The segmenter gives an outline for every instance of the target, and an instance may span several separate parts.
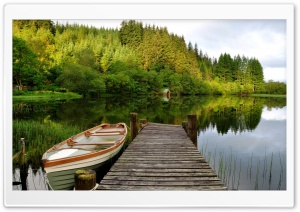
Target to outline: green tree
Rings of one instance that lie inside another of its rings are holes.
[[[119,32],[119,37],[122,45],[127,45],[135,47],[138,47],[141,42],[142,42],[143,34],[143,26],[141,22],[138,22],[134,20],[131,20],[127,21],[122,21],[121,26]]]
[[[94,53],[91,49],[87,48],[82,48],[84,49],[81,49],[77,52],[75,53],[76,63],[77,63],[83,66],[90,67],[94,69],[97,69],[97,63],[96,58]]]
[[[38,71],[38,69],[39,63],[37,59],[37,55],[29,48],[25,41],[15,36],[13,36],[13,78],[15,83],[22,89],[23,84],[24,85],[36,85],[42,82],[40,82],[41,77]]]
[[[68,64],[64,64],[62,72],[58,78],[57,77],[57,82],[60,86],[68,89],[71,91],[77,92],[85,97],[93,96],[94,95],[98,95],[105,92],[105,88],[106,89],[104,80],[98,72],[88,67],[83,66],[78,64],[66,63]]]

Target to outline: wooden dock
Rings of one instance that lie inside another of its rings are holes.
[[[169,125],[152,123],[148,123],[139,133],[128,147],[123,153],[100,183],[96,190],[129,190],[133,191],[168,190],[226,190],[226,188],[200,153],[181,125]]]

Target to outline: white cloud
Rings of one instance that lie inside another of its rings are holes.
[[[286,120],[286,107],[280,108],[273,108],[270,110],[267,109],[267,107],[264,107],[263,109],[261,118],[267,120]]]
[[[268,68],[264,68],[263,73],[264,71],[264,79],[266,82],[270,80],[284,82],[286,82],[287,76],[287,72],[286,68],[274,68],[266,67]]]

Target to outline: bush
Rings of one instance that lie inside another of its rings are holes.
[[[24,94],[24,91],[20,90],[13,90],[13,96],[20,96]]]
[[[67,89],[63,88],[59,88],[59,90],[58,91],[62,93],[66,93],[67,91]]]

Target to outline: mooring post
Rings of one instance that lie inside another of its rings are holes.
[[[24,164],[25,160],[25,138],[21,138],[21,149],[22,161]]]
[[[130,124],[131,134],[131,138],[132,140],[137,136],[138,132],[138,113],[130,113]]]
[[[196,115],[188,115],[188,135],[189,137],[192,141],[197,148],[197,120]]]
[[[96,172],[93,170],[86,170],[80,169],[76,171],[74,175],[75,185],[75,190],[92,190],[96,185]]]
[[[21,138],[21,157],[19,161],[20,169],[20,176],[22,188],[22,190],[27,190],[27,183],[28,167],[26,162],[25,147],[25,138]]]

